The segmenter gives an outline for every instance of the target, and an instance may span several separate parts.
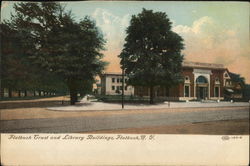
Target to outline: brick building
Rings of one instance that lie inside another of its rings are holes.
[[[155,87],[155,97],[168,99],[179,100],[224,100],[224,94],[225,90],[232,93],[235,85],[240,86],[232,82],[232,78],[230,76],[230,72],[221,64],[204,63],[196,62],[192,62],[184,61],[182,65],[182,74],[184,79],[183,82],[174,87],[169,88],[167,87]],[[101,76],[101,90],[102,94],[107,95],[107,94],[111,95],[115,95],[117,90],[121,90],[122,86],[120,85],[122,80],[121,81],[122,75],[119,73],[106,73]],[[129,86],[129,92],[125,82],[125,95],[145,96],[149,96],[149,88],[136,86],[135,87]],[[120,80],[117,82],[117,78]],[[124,81],[126,82],[127,77]]]

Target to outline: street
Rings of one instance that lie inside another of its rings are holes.
[[[1,120],[0,124],[2,133],[74,133],[91,132],[95,131],[115,129],[134,128],[147,127],[169,125],[169,126],[174,125],[186,124],[190,123],[203,122],[216,121],[238,119],[249,119],[249,107],[234,107],[234,109],[226,107],[223,108],[196,108],[194,112],[192,108],[185,108],[186,111],[182,111],[178,112],[178,109],[171,111],[155,111],[152,109],[150,113],[144,110],[140,110],[132,114],[131,114],[129,110],[125,110],[122,114],[117,114],[116,111],[109,111],[109,114],[98,114],[94,116],[65,117],[57,118],[46,118],[24,119]]]

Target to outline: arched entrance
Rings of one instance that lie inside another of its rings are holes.
[[[198,100],[202,100],[203,98],[203,100],[208,98],[208,82],[207,78],[203,76],[199,76],[198,78],[197,76],[196,83],[196,95]]]

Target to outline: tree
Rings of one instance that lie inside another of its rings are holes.
[[[150,88],[150,103],[152,104],[154,101],[154,88],[157,86],[173,86],[181,81],[181,66],[183,59],[183,55],[181,55],[181,51],[184,47],[183,40],[180,36],[171,30],[171,23],[167,16],[164,12],[154,12],[150,10],[143,9],[142,12],[137,15],[133,15],[129,26],[126,31],[127,35],[125,41],[124,48],[119,56],[121,59],[121,64],[125,71],[125,74],[129,77],[128,84],[133,85],[142,86]]]
[[[103,54],[99,52],[104,49],[105,40],[93,21],[88,17],[86,17],[79,22],[75,21],[70,11],[66,12],[64,7],[58,3],[45,2],[37,3],[23,3],[14,4],[16,15],[12,15],[10,23],[12,27],[19,31],[24,31],[29,34],[26,41],[33,44],[33,49],[28,49],[26,53],[30,55],[32,62],[40,66],[47,72],[53,73],[63,80],[67,86],[70,92],[71,104],[75,104],[77,100],[77,93],[81,91],[85,86],[80,84],[80,82],[93,81],[96,74],[97,75],[103,70],[106,63],[100,60],[103,56]],[[86,88],[88,88],[87,84]]]
[[[22,91],[26,92],[27,90],[32,91],[46,91],[56,93],[60,93],[65,91],[66,89],[59,77],[52,73],[42,69],[41,67],[31,61],[29,54],[29,50],[33,49],[34,46],[32,42],[26,42],[28,37],[28,33],[24,31],[19,31],[15,28],[8,22],[4,21],[1,25],[1,41],[2,45],[1,54],[1,97],[3,97],[3,89],[8,87],[9,91],[9,97],[11,97],[11,91],[14,90],[19,92],[19,98]]]

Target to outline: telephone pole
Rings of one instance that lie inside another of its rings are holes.
[[[124,54],[122,57],[122,109],[124,109]]]

